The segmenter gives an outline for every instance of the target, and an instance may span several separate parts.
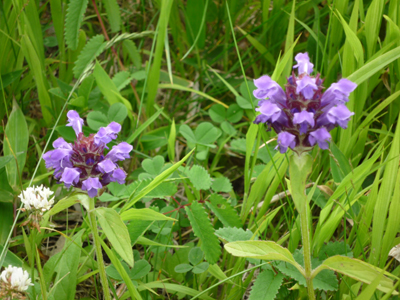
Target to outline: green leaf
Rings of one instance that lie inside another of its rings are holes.
[[[237,131],[228,121],[225,121],[221,123],[221,129],[227,134],[231,136],[232,136],[236,135]]]
[[[196,144],[196,138],[192,130],[188,125],[184,124],[179,127],[179,131],[181,134],[189,143]]]
[[[116,32],[120,30],[121,22],[120,8],[116,0],[103,0],[104,5],[107,13],[107,17],[109,21],[111,29],[112,32]]]
[[[221,254],[221,250],[218,239],[215,235],[214,229],[203,206],[197,202],[193,202],[191,206],[186,206],[185,209],[187,213],[195,235],[200,238],[201,242],[201,248],[205,254],[206,259],[210,264],[214,264],[218,261]]]
[[[277,276],[273,271],[269,270],[265,270],[258,275],[255,281],[250,294],[249,300],[273,300],[277,294],[280,287],[283,281],[284,276],[278,272]]]
[[[82,236],[85,230],[80,230],[72,239],[68,239],[65,244],[62,251],[51,257],[44,266],[43,270],[45,281],[49,285],[54,273],[56,273],[54,280],[54,284],[61,280],[60,284],[54,286],[51,290],[47,297],[50,300],[71,300],[75,299],[76,287],[77,274],[81,252],[82,240]]]
[[[334,158],[330,157],[330,164],[332,172],[332,175],[336,183],[340,183],[346,176],[348,174],[351,172],[351,167],[348,161],[345,156],[340,150],[333,142],[330,143],[330,148],[334,157]]]
[[[314,289],[322,290],[327,291],[336,291],[338,288],[338,281],[335,275],[332,271],[328,270],[324,270],[324,271],[318,274],[313,280],[313,285]],[[290,277],[294,279],[301,285],[307,287],[306,281],[303,275],[292,265],[285,262],[277,262],[276,266],[281,272]],[[304,266],[304,260],[302,252],[300,250],[296,250],[293,255],[294,259],[302,266]],[[321,264],[321,262],[319,259],[312,257],[311,259],[312,267],[315,268]]]
[[[134,268],[129,273],[130,278],[134,280],[137,280],[143,277],[149,273],[151,269],[151,266],[145,259],[137,261],[136,260]]]
[[[232,185],[230,181],[227,177],[222,176],[222,177],[215,178],[213,179],[211,187],[214,192],[222,192],[229,193],[231,190],[232,192]]]
[[[318,257],[321,261],[335,255],[341,255],[351,257],[353,257],[353,254],[349,245],[344,243],[345,242],[341,242],[335,241],[337,242],[330,242],[322,246],[320,251],[319,252]]]
[[[160,174],[165,162],[164,157],[163,157],[159,155],[150,159],[146,159],[142,161],[142,166],[145,171],[151,175],[156,176]]]
[[[217,236],[229,242],[244,241],[248,241],[252,239],[253,233],[248,228],[245,232],[243,228],[229,227],[225,227],[223,228],[219,228],[215,233]]]
[[[115,210],[110,208],[100,207],[95,210],[99,223],[107,237],[111,243],[116,252],[133,268],[134,263],[133,258],[133,253],[129,234],[128,230],[126,226],[123,222],[119,214]]]
[[[208,262],[203,262],[197,265],[193,268],[192,272],[196,274],[200,274],[206,272],[208,269],[210,265]]]
[[[6,165],[6,170],[9,184],[15,191],[20,184],[20,175],[22,178],[22,173],[25,165],[28,147],[29,137],[28,129],[26,121],[24,115],[15,100],[13,103],[13,108],[8,120],[5,130],[5,133],[2,147],[3,147],[4,156],[8,156],[22,152],[23,154],[17,156],[18,168],[15,161]]]
[[[130,40],[125,40],[123,41],[123,45],[124,51],[125,49],[129,56],[133,64],[137,69],[141,68],[142,62],[140,54],[134,42]]]
[[[93,62],[96,57],[101,54],[104,49],[106,45],[106,43],[104,43],[104,36],[102,35],[97,35],[93,37],[86,43],[86,44],[80,53],[76,61],[75,60],[75,65],[73,69],[73,71],[75,78],[79,78],[79,77],[82,73],[89,65],[89,64]]]
[[[188,256],[189,262],[193,265],[198,265],[201,261],[202,263],[204,256],[204,252],[199,247],[195,247],[191,249]]]
[[[24,70],[20,70],[12,72],[2,75],[1,74],[0,91],[12,83],[17,79],[20,78],[23,71]]]
[[[328,269],[335,271],[359,281],[369,284],[371,284],[382,272],[386,275],[392,276],[390,273],[385,272],[381,269],[362,261],[355,259],[343,256],[334,256],[327,259],[317,268],[313,271],[312,275],[313,277],[323,270]],[[379,290],[388,293],[393,287],[394,281],[385,276],[383,276],[377,288]],[[391,294],[397,295],[399,292],[395,291]]]
[[[68,47],[72,50],[77,50],[78,44],[79,30],[88,4],[88,0],[71,0],[68,6],[66,18],[65,29],[65,37]]]
[[[100,127],[104,127],[108,126],[109,122],[107,116],[105,116],[102,112],[98,111],[93,111],[89,113],[87,117],[87,122],[90,128],[97,131],[98,129],[99,131]]]
[[[210,202],[206,202],[207,206],[213,211],[218,218],[224,225],[224,226],[241,228],[242,227],[242,223],[236,211],[227,201],[223,196],[216,194],[212,194],[210,198]]]
[[[236,104],[231,104],[233,105],[230,105],[226,113],[227,120],[230,122],[235,123],[239,122],[242,118],[243,114],[243,110]]]
[[[128,226],[128,230],[132,245],[133,245],[137,242],[138,238],[142,236],[150,227],[153,222],[151,221],[134,220],[130,221]]]
[[[192,270],[193,268],[193,266],[189,264],[181,264],[177,265],[174,269],[174,271],[177,273],[186,273]]]
[[[0,245],[4,245],[6,241],[12,227],[13,221],[13,203],[8,203],[0,202],[0,211],[2,212],[2,216],[0,219]]]
[[[205,145],[209,145],[214,143],[218,138],[221,134],[221,131],[212,124],[208,122],[203,122],[197,126],[194,133],[197,145],[198,144]]]
[[[296,267],[296,269],[300,271],[301,274],[304,274],[304,270],[295,260],[293,256],[288,249],[282,247],[274,242],[270,241],[240,241],[236,242],[232,242],[225,245],[225,249],[234,256],[259,259],[266,260],[275,260],[284,261],[289,263]]]
[[[122,213],[121,214],[121,219],[124,221],[132,220],[153,221],[177,221],[176,219],[172,218],[148,208],[136,209],[137,208],[132,208],[128,210],[127,210]]]
[[[0,157],[0,169],[5,167],[10,161],[14,159],[14,156],[12,155],[6,155],[8,156],[4,156]]]
[[[298,155],[294,153],[290,158],[289,171],[291,181],[290,182],[292,198],[299,213],[302,213],[308,204],[307,199],[304,188],[306,184],[307,178],[311,171],[313,162],[312,158],[309,154],[305,153]]]
[[[71,196],[67,197],[60,200],[53,206],[49,212],[49,215],[52,216],[64,210],[77,203],[79,203],[79,199],[76,194]]]
[[[198,165],[194,165],[187,173],[190,180],[194,187],[198,190],[206,190],[210,188],[211,186],[211,178],[207,171],[202,167]]]
[[[111,106],[108,111],[108,119],[110,122],[113,121],[122,124],[125,119],[128,115],[128,111],[126,107],[126,106],[121,103],[116,103],[112,105]]]
[[[163,182],[159,184],[159,185],[155,187],[145,195],[147,199],[148,198],[163,198],[174,195],[177,192],[177,188],[176,184],[169,182]],[[129,195],[133,196],[138,195],[151,184],[152,184],[151,178],[144,178],[146,179],[139,180],[134,182],[127,187],[128,194],[129,193],[134,193]]]
[[[222,123],[226,118],[226,110],[222,105],[216,104],[217,105],[213,105],[209,111],[210,118],[215,122],[218,123]]]

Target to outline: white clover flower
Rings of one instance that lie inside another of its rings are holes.
[[[48,188],[41,186],[34,187],[29,187],[18,196],[24,204],[24,208],[28,210],[38,210],[42,213],[50,209],[54,202],[54,197],[49,200],[50,196],[54,193]]]
[[[29,286],[33,286],[33,285],[29,276],[28,272],[23,270],[22,268],[14,267],[10,265],[1,273],[0,277],[2,281],[8,285],[10,289],[22,292],[26,291],[29,287]]]

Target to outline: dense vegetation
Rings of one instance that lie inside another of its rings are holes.
[[[400,0],[260,1],[238,0],[48,0],[0,0],[0,108],[2,149],[0,155],[0,267],[21,267],[28,273],[17,273],[32,279],[26,290],[9,292],[11,277],[0,278],[0,298],[62,299],[311,299],[307,283],[312,283],[316,299],[397,299],[400,270],[396,255],[400,222],[400,122]],[[277,149],[277,133],[265,124],[254,124],[258,102],[252,93],[256,88],[253,81],[266,73],[283,87],[292,74],[295,54],[307,52],[326,88],[344,77],[358,85],[346,105],[354,113],[346,128],[334,128],[327,151],[316,147],[311,151],[310,174],[301,167],[295,169],[291,150],[282,154]],[[128,175],[102,180],[103,186],[93,199],[88,184],[58,176],[42,156],[57,147],[57,138],[80,145],[79,125],[68,126],[71,111],[76,111],[84,121],[82,133],[96,138],[110,123],[120,127],[119,133],[105,142],[110,150],[127,144],[130,158],[112,160]],[[44,197],[55,203],[42,211],[23,206],[21,192],[39,184],[50,189]],[[310,249],[312,268],[321,270],[313,279],[307,278],[307,255]],[[304,226],[309,226],[310,239],[304,248]]]

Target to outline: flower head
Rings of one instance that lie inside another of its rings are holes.
[[[293,68],[298,68],[298,76],[293,72],[286,85],[285,91],[274,81],[270,77],[265,75],[253,81],[257,88],[254,92],[254,96],[260,100],[256,111],[261,113],[256,118],[254,123],[266,123],[268,127],[272,127],[278,134],[278,147],[281,153],[285,153],[289,147],[298,153],[311,150],[314,145],[318,144],[321,149],[328,149],[331,138],[329,131],[338,126],[346,128],[351,116],[354,114],[344,104],[349,101],[349,95],[358,85],[347,79],[342,79],[332,85],[324,92],[323,82],[320,78],[320,74],[313,76],[310,75],[313,71],[314,66],[310,61],[307,53],[298,53],[294,59],[298,62]]]
[[[30,287],[28,286],[33,286],[30,278],[28,272],[23,270],[22,268],[16,267],[9,265],[0,275],[0,296],[12,295],[17,296],[22,296],[25,291]]]
[[[114,146],[106,155],[103,150],[108,149],[107,144],[116,138],[121,129],[121,125],[115,122],[111,122],[107,127],[101,127],[96,134],[90,134],[87,138],[82,131],[83,120],[76,111],[71,110],[67,114],[69,123],[66,126],[72,126],[75,131],[77,138],[74,144],[67,143],[64,139],[60,138],[54,141],[53,145],[55,149],[48,152],[43,156],[46,163],[46,167],[55,169],[54,176],[68,188],[72,186],[87,191],[90,197],[94,197],[98,194],[98,190],[112,182],[124,183],[127,174],[117,165],[117,161],[122,161],[130,157],[129,154],[134,148],[126,142],[122,142]]]
[[[24,205],[24,210],[35,210],[40,212],[41,214],[46,211],[49,210],[54,203],[54,198],[48,199],[55,193],[48,188],[42,186],[37,186],[29,187],[25,190],[18,196]]]

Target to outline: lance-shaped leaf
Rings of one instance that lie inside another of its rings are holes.
[[[334,256],[327,259],[317,268],[312,272],[312,277],[314,277],[320,272],[325,269],[330,269],[357,280],[365,283],[370,284],[383,272],[383,270],[360,260],[355,259],[343,256]],[[386,293],[390,292],[393,287],[393,280],[383,275],[378,286],[377,284],[377,289]],[[384,272],[385,275],[392,276],[389,272]],[[397,291],[393,291],[392,294],[397,295],[398,293]]]
[[[230,253],[235,256],[242,257],[253,258],[265,260],[275,260],[288,262],[294,266],[304,275],[304,270],[295,260],[293,256],[288,249],[282,247],[274,242],[268,241],[239,241],[226,244],[225,249]]]

